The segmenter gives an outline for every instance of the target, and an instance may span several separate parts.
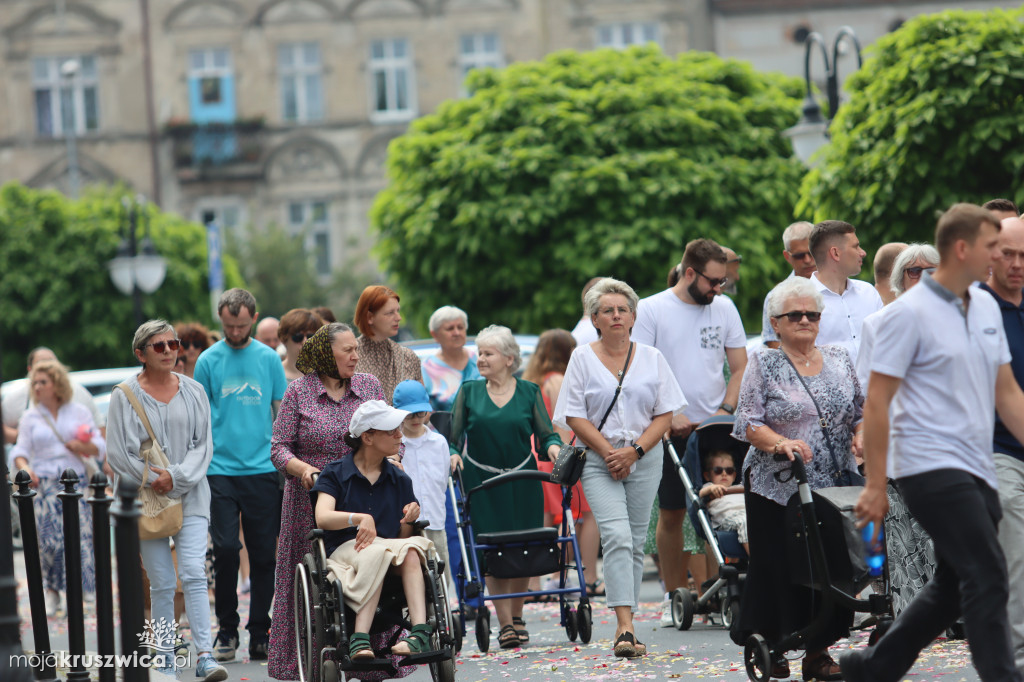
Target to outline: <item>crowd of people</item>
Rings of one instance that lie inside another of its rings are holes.
[[[661,622],[672,622],[669,594],[716,571],[686,513],[686,495],[671,450],[682,455],[700,423],[715,416],[733,419],[732,436],[750,446],[744,458],[713,451],[704,463],[703,490],[715,526],[737,530],[750,561],[734,640],[756,632],[771,644],[808,624],[821,607],[811,590],[791,583],[785,508],[797,489],[787,462],[801,457],[812,489],[862,484],[857,513],[862,522],[886,523],[895,623],[874,647],[833,660],[828,648],[849,631],[854,614],[838,608],[805,648],[803,679],[899,680],[926,645],[961,615],[982,680],[1020,680],[1024,662],[1024,342],[1024,223],[1011,201],[994,199],[983,207],[957,203],[938,220],[935,244],[876,244],[872,284],[858,279],[866,255],[853,225],[840,220],[792,224],[782,232],[782,255],[793,271],[764,297],[762,344],[748,356],[744,326],[732,299],[743,258],[706,237],[688,242],[663,291],[641,300],[624,280],[596,277],[583,288],[583,315],[571,333],[557,328],[543,333],[523,373],[521,351],[508,327],[485,326],[467,349],[468,317],[454,305],[441,306],[428,321],[439,350],[423,359],[393,340],[402,321],[400,296],[384,285],[364,289],[350,327],[325,309],[294,309],[277,318],[260,318],[253,294],[232,288],[218,302],[222,339],[198,323],[145,322],[130,345],[143,369],[113,392],[105,435],[51,350],[38,348],[28,357],[29,387],[3,404],[5,441],[14,442],[13,466],[30,474],[46,545],[42,549],[48,611],[58,610],[63,577],[57,492],[61,472],[70,466],[82,480],[103,459],[116,476],[181,502],[184,521],[171,539],[142,541],[154,618],[174,619],[176,583],[192,629],[201,679],[222,680],[239,647],[238,581],[243,541],[249,570],[248,652],[279,680],[299,679],[292,601],[295,566],[309,549],[307,535],[316,525],[328,531],[328,552],[360,592],[350,653],[355,659],[371,657],[379,644],[367,630],[387,571],[401,576],[413,626],[392,649],[396,656],[424,650],[431,634],[424,620],[420,567],[432,545],[446,561],[448,577],[459,572],[447,475],[459,468],[467,489],[506,471],[550,468],[561,446],[575,437],[588,454],[572,510],[590,594],[604,597],[616,616],[613,655],[632,658],[647,653],[634,627],[646,549],[654,551],[665,592]],[[562,511],[557,488],[524,481],[491,490],[472,506],[475,532],[512,531],[559,523]],[[530,643],[522,598],[493,601],[501,648]],[[489,594],[529,593],[530,579],[486,577]],[[147,441],[158,440],[167,456],[167,467],[142,464]],[[85,592],[94,591],[89,537],[82,537]],[[430,426],[432,411],[452,413],[448,441]],[[771,677],[787,678],[790,661],[780,653],[772,659]],[[211,557],[216,637],[211,626],[207,556]],[[427,520],[425,537],[409,538],[409,522]],[[596,570],[603,547],[603,581]],[[370,561],[369,546],[385,558]]]

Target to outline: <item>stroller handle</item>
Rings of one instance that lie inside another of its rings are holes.
[[[789,460],[783,452],[773,455],[774,460],[783,462],[790,461],[790,468],[798,485],[805,484],[808,482],[805,464],[800,456],[794,456],[793,460]]]
[[[499,485],[519,480],[537,480],[552,483],[550,473],[530,469],[507,472],[488,479],[479,485],[468,491],[468,497],[477,492],[489,489]]]

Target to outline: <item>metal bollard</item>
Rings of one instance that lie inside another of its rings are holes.
[[[56,680],[53,654],[50,644],[43,592],[43,583],[38,536],[32,499],[38,494],[30,488],[31,478],[27,472],[19,471],[14,479],[19,490],[12,495],[17,501],[22,531],[23,547],[23,556],[26,568],[35,652],[39,659],[41,665],[33,670],[36,680]]]
[[[95,558],[97,630],[97,651],[100,656],[115,655],[115,634],[113,612],[113,581],[111,563],[111,545],[109,511],[113,498],[106,495],[107,477],[101,472],[97,472],[91,479],[92,496],[87,500],[92,509],[93,538]],[[114,667],[104,666],[99,668],[99,682],[114,682],[116,676]]]
[[[32,671],[27,660],[23,658],[24,652],[21,642],[18,608],[17,581],[14,568],[9,480],[6,465],[0,460],[0,469],[3,473],[3,479],[0,483],[3,489],[0,499],[0,678],[8,682],[29,682],[32,678]],[[23,667],[19,662],[26,662]]]
[[[84,495],[76,489],[80,481],[78,473],[74,469],[68,468],[63,473],[60,480],[65,489],[56,495],[61,499],[63,515],[64,559],[66,578],[66,604],[68,624],[69,650],[74,664],[68,672],[67,678],[68,682],[89,682],[90,676],[82,664],[85,653],[81,534],[79,501]]]
[[[137,488],[122,480],[117,492],[120,503],[109,512],[115,517],[115,538],[119,588],[119,602],[121,613],[121,647],[123,656],[139,655],[140,644],[138,637],[144,631],[143,599],[138,522],[141,513],[136,504]],[[147,668],[136,665],[124,667],[123,682],[148,682],[149,672]]]

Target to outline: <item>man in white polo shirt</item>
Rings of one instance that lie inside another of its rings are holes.
[[[817,345],[836,344],[848,349],[852,361],[856,363],[861,337],[861,328],[864,318],[883,307],[881,298],[873,286],[866,282],[850,279],[861,271],[865,251],[861,248],[853,225],[840,220],[827,220],[814,225],[809,238],[809,246],[818,270],[809,277],[823,295],[825,306],[820,323]]]
[[[867,482],[855,510],[862,522],[880,524],[887,510],[886,471],[892,403],[892,471],[907,507],[933,539],[937,564],[934,576],[903,611],[874,647],[849,653],[839,659],[844,679],[850,682],[897,682],[911,668],[919,653],[962,614],[974,663],[983,682],[1020,682],[1024,679],[1014,665],[1007,612],[1008,588],[1006,563],[996,535],[1001,512],[997,489],[997,475],[991,452],[995,410],[1016,439],[1024,440],[1024,395],[1015,379],[999,306],[990,294],[970,284],[984,279],[998,254],[998,219],[980,206],[956,204],[940,218],[935,235],[941,261],[933,276],[923,274],[921,283],[897,299],[883,313],[872,354],[870,383],[864,409]]]
[[[716,414],[731,414],[735,409],[740,384],[747,360],[745,345],[746,339],[740,316],[732,300],[719,294],[727,281],[727,255],[719,245],[710,239],[696,239],[687,244],[680,266],[681,277],[673,287],[640,301],[632,337],[634,341],[658,348],[666,358],[689,403],[684,412],[673,417],[670,436],[680,459],[684,456],[688,436],[700,422]],[[686,519],[686,496],[678,473],[666,450],[658,494],[659,514],[656,537],[661,573],[668,594],[686,585],[689,553],[684,551],[683,530]],[[671,623],[671,604],[663,603],[663,623]],[[705,574],[702,564],[689,567],[699,581]],[[732,376],[727,386],[722,368],[727,360]]]

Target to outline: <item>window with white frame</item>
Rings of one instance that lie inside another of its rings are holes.
[[[98,78],[96,60],[94,56],[85,55],[72,57],[40,57],[32,59],[32,73],[37,133],[42,136],[63,136],[73,128],[77,135],[99,129]]]
[[[189,79],[199,79],[200,104],[213,106],[222,103],[228,94],[222,91],[225,86],[224,78],[232,76],[232,69],[230,51],[226,48],[202,48],[189,51]]]
[[[282,114],[283,121],[297,123],[323,120],[324,114],[322,78],[323,69],[319,44],[311,42],[281,44],[278,48],[278,68],[281,98]]]
[[[385,39],[371,41],[369,66],[371,81],[371,117],[375,120],[408,120],[416,115],[414,69],[408,41],[404,39]]]
[[[238,203],[221,201],[214,203],[204,204],[197,210],[198,220],[203,226],[215,222],[221,227],[225,234],[236,231],[240,226],[242,218],[242,209]]]
[[[620,23],[603,24],[597,27],[597,47],[607,47],[622,49],[634,45],[644,45],[651,42],[661,45],[660,29],[656,22],[624,22]]]
[[[500,50],[499,34],[492,32],[486,33],[461,34],[459,41],[459,54],[458,58],[460,85],[460,90],[465,97],[468,93],[465,89],[465,79],[471,70],[481,68],[499,68],[503,66],[503,60]]]
[[[330,242],[330,223],[328,202],[320,200],[294,201],[288,203],[288,224],[294,234],[305,233],[305,245],[307,253],[312,256],[316,271],[318,275],[329,275],[331,271]]]

